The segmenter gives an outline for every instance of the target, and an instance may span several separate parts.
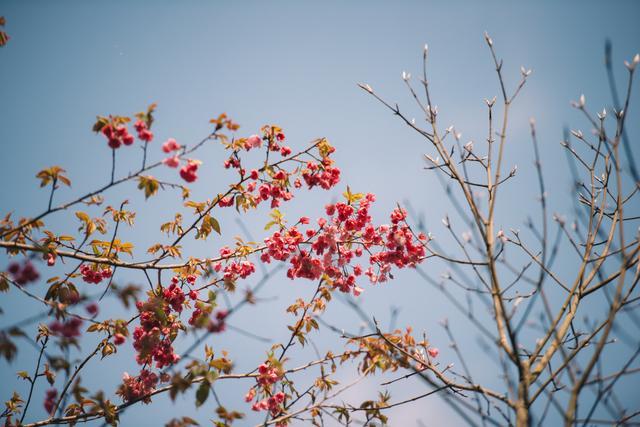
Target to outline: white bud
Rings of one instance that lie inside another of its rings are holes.
[[[428,52],[428,44],[425,43],[423,49],[425,56]]]
[[[566,219],[562,216],[556,213],[554,213],[553,216],[553,220],[557,222],[561,225],[564,225],[566,221]]]
[[[442,220],[443,225],[448,228],[450,225],[448,217],[444,217]]]
[[[438,165],[439,161],[439,157],[433,158],[431,156],[427,154],[425,154],[425,156],[432,164],[437,165]]]
[[[583,135],[582,131],[578,130],[571,130],[571,133],[577,138],[582,139],[583,137]]]
[[[585,95],[583,94],[581,94],[579,100],[579,104],[581,107],[585,107],[584,106],[586,102]]]
[[[363,89],[370,93],[373,93],[373,90],[370,85],[367,84],[359,83],[358,86]]]
[[[494,105],[496,101],[496,97],[494,96],[491,100],[485,99],[485,102],[490,109],[493,105]]]
[[[411,74],[404,71],[402,73],[402,78],[404,81],[408,81],[411,77]]]
[[[485,30],[484,36],[485,40],[489,46],[493,46],[493,42],[491,38],[487,32]]]
[[[473,141],[469,141],[466,145],[465,143],[464,149],[469,152],[472,152],[473,150]]]
[[[607,114],[606,109],[603,108],[602,112],[597,114],[599,119],[602,120],[604,120],[605,119]]]
[[[532,70],[530,69],[526,69],[522,66],[521,66],[520,70],[523,77],[525,78],[529,76],[531,74]]]
[[[631,62],[625,61],[624,62],[625,67],[630,71],[634,71],[635,67],[640,63],[640,54],[636,54],[633,58]]]

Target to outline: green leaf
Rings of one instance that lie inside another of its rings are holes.
[[[212,217],[210,220],[211,225],[216,232],[220,235],[221,235],[221,231],[219,223],[216,219]]]
[[[198,388],[197,392],[196,393],[196,407],[201,407],[204,403],[208,398],[210,389],[210,385],[208,382],[204,381]]]

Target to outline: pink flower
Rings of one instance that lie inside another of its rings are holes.
[[[291,154],[292,151],[290,147],[286,146],[283,146],[280,150],[281,155],[284,157],[285,157]]]
[[[146,129],[143,130],[138,133],[139,140],[140,139],[148,143],[149,142],[151,142],[154,136],[152,132],[150,130]]]
[[[256,390],[253,388],[251,388],[246,394],[244,398],[245,400],[245,402],[250,402],[254,399],[256,394]]]
[[[259,148],[262,144],[262,139],[257,135],[252,135],[245,140],[244,145],[245,149],[248,151],[253,148]]]
[[[98,305],[94,302],[89,304],[85,307],[85,308],[88,313],[93,316],[97,315],[99,311],[99,309]]]
[[[162,163],[169,167],[174,168],[178,167],[180,163],[180,160],[178,155],[177,154],[173,156],[166,158],[162,161]]]
[[[197,170],[200,162],[193,160],[189,160],[187,164],[183,166],[180,170],[180,175],[186,182],[190,183],[194,182],[197,178]]]
[[[114,335],[114,344],[117,345],[122,345],[125,341],[125,337],[123,334],[117,333],[115,334]]]
[[[439,349],[434,347],[432,347],[427,350],[427,351],[430,357],[435,358],[437,358],[439,354]]]
[[[180,144],[178,144],[174,138],[169,138],[162,146],[162,151],[166,153],[171,153],[169,152],[180,150],[178,149],[182,148]]]
[[[53,411],[57,398],[58,394],[57,389],[53,388],[46,391],[46,397],[44,402],[44,406],[47,413],[51,413]]]
[[[147,126],[145,122],[141,120],[137,120],[134,124],[134,128],[135,128],[137,132],[141,132],[143,130],[147,128]]]

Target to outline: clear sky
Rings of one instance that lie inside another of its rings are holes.
[[[250,135],[269,122],[282,125],[294,150],[323,135],[337,147],[336,159],[344,174],[340,188],[329,194],[317,191],[284,207],[290,217],[319,215],[325,203],[338,197],[347,184],[356,191],[373,192],[379,197],[374,212],[381,222],[397,202],[410,201],[436,235],[443,233],[439,220],[452,209],[434,176],[423,170],[422,154],[430,152],[426,144],[355,84],[366,81],[387,99],[418,115],[400,77],[403,70],[418,75],[424,42],[429,44],[431,85],[443,126],[454,124],[466,140],[482,143],[486,137],[485,99],[500,94],[491,59],[483,39],[485,29],[494,39],[510,88],[517,84],[521,65],[534,71],[515,106],[506,161],[509,166],[518,164],[518,181],[505,189],[500,219],[504,228],[520,228],[537,205],[528,119],[536,117],[551,201],[559,213],[567,213],[570,182],[560,144],[563,126],[589,128],[568,103],[584,93],[593,110],[612,105],[603,64],[604,39],[612,39],[614,64],[620,79],[625,75],[622,63],[640,50],[640,2],[580,2],[344,1],[303,2],[285,1],[42,1],[2,0],[0,6],[11,40],[0,52],[0,146],[2,150],[0,197],[1,214],[32,215],[46,208],[46,196],[33,176],[40,168],[56,164],[66,168],[74,186],[57,194],[59,203],[103,184],[109,176],[109,154],[103,140],[90,131],[96,114],[131,114],[158,102],[155,145],[169,137],[190,145],[209,132],[208,119],[226,111]],[[414,324],[417,330],[426,330],[443,349],[443,359],[455,359],[437,322],[448,316],[471,352],[478,349],[474,334],[448,309],[443,299],[414,273],[402,272],[394,283],[366,289],[362,302],[367,312],[388,323],[390,307],[402,307],[396,325]],[[298,296],[311,296],[310,284],[277,277],[263,293],[275,299],[236,319],[234,324],[276,341],[287,337],[283,309]],[[175,198],[164,194],[146,203],[134,186],[109,192],[111,205],[128,198],[139,211],[137,229],[126,233],[143,248],[152,242],[151,234],[177,210]],[[194,188],[195,199],[210,197],[226,185],[229,175],[222,172],[223,149],[211,146],[204,151],[200,180]],[[398,425],[452,425],[439,399],[428,399],[391,413]],[[213,347],[229,349],[241,368],[256,366],[268,346],[232,332],[214,338]],[[123,425],[156,425],[174,415],[194,415],[187,399],[175,403],[131,410],[123,415]],[[138,368],[121,357],[93,368],[93,383],[113,389],[124,371]],[[31,366],[34,356],[26,349],[18,364],[0,364],[1,394],[4,400],[16,385],[14,371]],[[12,323],[39,308],[10,293],[14,302],[0,318],[0,326]],[[341,328],[357,331],[360,321],[337,301],[328,318]],[[239,399],[248,387],[242,384],[223,388],[222,403],[250,412]],[[265,210],[242,219],[256,240],[264,237]],[[231,213],[221,213],[224,242],[242,232]],[[491,359],[479,357],[472,366],[490,381],[496,377]],[[202,254],[218,248],[189,242],[184,248]],[[363,399],[371,397],[376,381],[350,395]],[[121,176],[140,161],[122,159],[117,170]],[[72,227],[74,222],[60,216],[51,223],[54,228]],[[419,388],[389,389],[400,400]],[[443,265],[423,266],[428,274],[438,279]],[[317,338],[319,347],[335,344],[335,337]],[[204,422],[213,416],[204,409],[194,417]],[[627,128],[631,134],[639,132],[637,119]],[[142,281],[133,275],[121,280]],[[151,158],[160,159],[158,146]]]

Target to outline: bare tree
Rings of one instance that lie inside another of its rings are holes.
[[[377,345],[385,356],[413,372],[402,378],[419,375],[435,391],[447,394],[444,400],[470,424],[544,425],[555,410],[567,426],[596,424],[631,425],[640,413],[640,406],[625,408],[619,398],[621,382],[638,381],[637,359],[640,354],[637,283],[640,277],[637,221],[640,217],[635,161],[631,156],[625,124],[628,120],[633,78],[640,56],[624,64],[629,73],[622,103],[618,100],[611,64],[611,48],[608,42],[605,56],[615,107],[590,111],[583,95],[571,105],[583,113],[591,132],[576,130],[567,133],[561,145],[568,155],[568,169],[575,184],[571,197],[574,204],[574,219],[567,219],[553,211],[547,200],[546,179],[533,118],[530,123],[540,208],[538,221],[528,220],[527,237],[516,228],[496,229],[496,212],[509,201],[498,196],[505,185],[517,185],[525,191],[529,190],[524,182],[513,181],[517,170],[504,165],[505,153],[510,148],[509,123],[510,108],[525,85],[531,71],[522,68],[519,83],[511,90],[492,39],[484,34],[499,82],[500,95],[486,101],[488,126],[486,144],[462,144],[454,127],[443,129],[438,121],[438,110],[431,95],[428,73],[428,46],[424,48],[422,73],[416,90],[408,73],[403,73],[403,80],[423,115],[426,126],[421,126],[396,105],[383,99],[367,84],[359,85],[428,142],[433,151],[425,156],[427,169],[435,172],[450,198],[456,214],[472,232],[463,234],[448,216],[442,222],[458,250],[443,251],[433,242],[427,244],[427,257],[440,258],[452,270],[439,282],[419,268],[421,275],[449,298],[452,304],[479,334],[496,347],[488,350],[498,355],[496,368],[505,381],[504,389],[491,389],[473,381],[467,361],[447,322],[443,323],[463,370],[456,373],[449,364],[444,369],[425,354],[427,339],[419,343],[401,338],[401,332],[383,333],[377,323],[371,325],[375,334],[353,339],[364,347]],[[571,267],[554,265],[559,252],[570,251],[575,255]],[[491,307],[488,320],[471,310],[472,299]],[[616,335],[623,338],[623,345],[608,350]],[[455,290],[468,294],[460,299]],[[632,327],[626,334],[621,328]]]

